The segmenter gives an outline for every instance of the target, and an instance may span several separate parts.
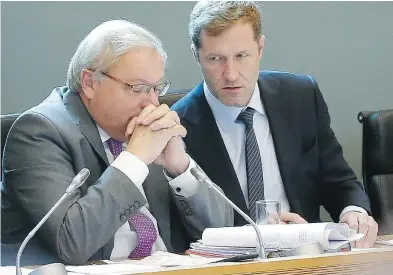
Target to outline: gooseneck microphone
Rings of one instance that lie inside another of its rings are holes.
[[[216,186],[206,175],[198,165],[195,166],[197,167],[191,168],[190,173],[202,184],[204,184],[215,191],[218,194],[235,210],[247,221],[252,225],[255,231],[257,236],[258,242],[257,252],[259,256],[259,259],[262,259],[266,258],[266,254],[261,234],[257,226],[253,220],[230,200],[223,192],[219,190]]]
[[[30,240],[35,234],[43,224],[64,200],[73,192],[83,184],[89,176],[90,172],[88,168],[83,168],[73,179],[71,183],[63,195],[50,210],[40,221],[34,228],[27,236],[22,243],[18,251],[16,259],[16,275],[22,275],[21,267],[20,266],[20,262],[21,256],[25,247]],[[67,274],[66,270],[64,265],[60,263],[55,263],[53,264],[45,265],[29,273],[29,275],[44,275],[55,274],[60,275]]]

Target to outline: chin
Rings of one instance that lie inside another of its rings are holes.
[[[224,97],[224,98],[219,100],[225,105],[231,107],[243,107],[247,105],[249,101],[249,99],[247,99],[236,97]]]
[[[249,94],[245,94],[243,90],[242,92],[240,89],[236,91],[221,91],[219,100],[225,105],[231,107],[243,107],[247,105],[251,97],[251,95]]]

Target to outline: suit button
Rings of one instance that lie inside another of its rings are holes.
[[[127,209],[125,212],[125,214],[127,217],[128,218],[129,217],[131,213],[130,214],[130,210]]]
[[[137,200],[134,204],[135,208],[138,208],[140,204],[139,200],[138,202]]]
[[[120,221],[125,222],[127,221],[127,216],[125,214],[121,214],[120,217]]]
[[[177,193],[181,192],[181,188],[179,187],[178,186],[175,190],[177,191],[175,192],[179,192]]]
[[[133,212],[134,211],[134,207],[132,205],[129,209],[130,212]]]

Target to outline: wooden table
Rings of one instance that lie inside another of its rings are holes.
[[[179,269],[172,268],[143,274],[158,275],[179,275],[183,274],[192,275],[245,274],[249,275],[253,274],[276,275],[304,275],[308,274],[319,275],[331,274],[338,275],[347,275],[351,274],[360,275],[393,275],[393,247],[384,246],[380,250],[348,252],[329,254],[311,258],[311,257],[306,258],[294,257],[270,259],[253,262],[243,263],[231,263],[211,264],[207,266],[193,267],[194,268],[186,267]],[[393,240],[393,235],[389,236],[379,237],[386,240]],[[374,247],[382,247],[379,244]]]
[[[374,245],[379,250],[349,252],[326,254],[316,257],[293,257],[269,259],[258,261],[243,263],[229,263],[211,264],[197,267],[165,268],[150,272],[136,273],[131,274],[160,275],[216,275],[220,274],[229,275],[238,275],[242,274],[249,275],[255,274],[272,275],[323,275],[327,274],[342,275],[393,275],[393,247],[378,245]],[[393,240],[393,235],[381,236],[379,238],[386,240]]]

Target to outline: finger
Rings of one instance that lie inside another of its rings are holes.
[[[155,121],[149,126],[152,131],[157,131],[162,129],[171,128],[177,125],[176,121],[171,118],[164,117],[160,119],[156,121]]]
[[[299,215],[295,213],[287,212],[285,212],[281,214],[281,220],[286,223],[290,223],[289,222],[301,224],[307,223],[307,221]]]
[[[150,104],[148,105],[144,108],[142,110],[139,114],[138,116],[137,123],[138,124],[142,124],[143,119],[157,108],[159,108],[153,105],[154,104]]]
[[[154,131],[160,130],[165,128],[169,128],[174,126],[178,124],[180,124],[180,120],[176,112],[172,111],[170,111],[163,117],[151,123],[150,128]]]
[[[368,233],[369,226],[368,225],[368,215],[364,213],[357,213],[358,225],[358,233],[364,234],[364,237],[357,241],[356,243],[356,247],[361,248],[363,248],[367,233]]]
[[[180,118],[179,117],[176,111],[170,111],[170,112],[177,124],[181,124]]]
[[[176,125],[176,126],[169,128],[164,129],[161,131],[164,131],[167,136],[168,134],[168,140],[173,137],[179,136],[184,137],[186,136],[187,132],[187,130],[181,125]]]
[[[137,120],[137,117],[133,117],[127,126],[127,128],[125,134],[126,141],[128,142],[135,129]]]
[[[348,224],[349,227],[353,229],[357,232],[358,232],[358,221],[356,213],[352,212],[347,212],[347,213],[343,215],[340,221],[341,223],[345,223]]]
[[[278,213],[274,213],[270,214],[267,218],[268,222],[268,224],[278,224],[280,223],[280,219]]]
[[[367,235],[366,235],[364,247],[367,248],[372,247],[374,244],[376,240],[378,232],[378,225],[373,218],[374,217],[369,216],[368,219],[368,225],[369,227]]]
[[[157,107],[152,111],[143,117],[140,117],[140,120],[143,125],[150,125],[152,122],[157,120],[167,115],[170,110],[168,106],[169,105],[163,104]]]

